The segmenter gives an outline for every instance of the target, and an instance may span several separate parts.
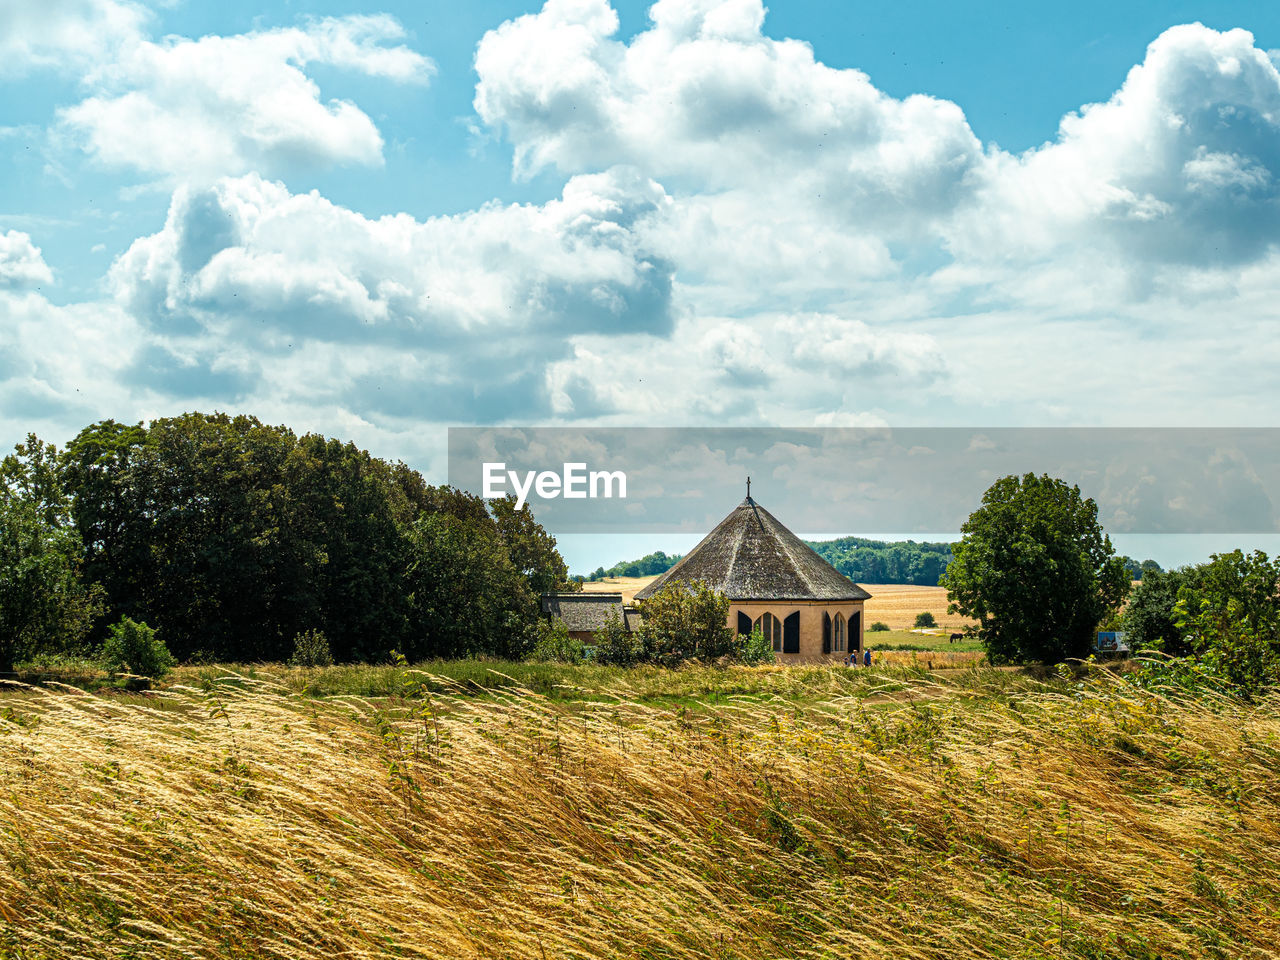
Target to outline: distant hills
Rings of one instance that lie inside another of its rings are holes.
[[[936,542],[896,541],[888,542],[850,536],[826,541],[805,541],[820,555],[851,580],[862,583],[896,583],[935,587],[952,558],[951,543]]]
[[[883,541],[849,536],[826,541],[806,541],[815,551],[851,580],[861,583],[890,583],[935,586],[952,558],[952,544],[943,542]],[[655,576],[666,571],[681,559],[682,555],[656,551],[637,560],[620,562],[609,568],[600,567],[590,575],[581,579],[592,581],[615,577],[638,577]],[[1140,562],[1122,556],[1133,580],[1140,580],[1144,571],[1162,569],[1153,559]]]
[[[593,581],[617,577],[636,577],[655,576],[665,572],[683,557],[679,554],[668,555],[660,549],[637,560],[620,562],[609,568],[598,567],[592,574],[581,579]]]
[[[886,542],[854,537],[843,537],[833,541],[805,541],[837,569],[855,582],[898,583],[932,586],[937,584],[939,577],[951,559],[951,546],[946,543]],[[637,560],[620,562],[609,568],[600,567],[583,579],[592,581],[615,577],[638,577],[653,576],[663,573],[682,558],[679,554],[669,555],[662,551],[657,551]]]

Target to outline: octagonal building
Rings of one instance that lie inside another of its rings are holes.
[[[690,584],[700,581],[730,598],[729,626],[742,634],[757,628],[769,639],[780,662],[839,660],[863,650],[863,607],[870,594],[847,578],[762,507],[749,495],[678,563],[635,595],[635,600],[644,601],[671,583]]]

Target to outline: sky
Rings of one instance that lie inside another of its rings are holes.
[[[135,0],[0,0],[0,446],[30,432],[63,443],[87,423],[221,409],[345,438],[443,480],[448,425],[527,424],[807,426],[1272,426],[1280,388],[1277,337],[1280,140],[1280,10],[1253,3],[788,3],[771,10],[752,0],[663,0],[655,5],[578,0],[545,3],[142,2]]]

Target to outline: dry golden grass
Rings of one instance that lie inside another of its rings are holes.
[[[802,708],[788,700],[735,699],[698,709],[664,709],[635,701],[624,679],[602,703],[562,704],[519,690],[412,700],[306,699],[268,681],[228,677],[203,690],[187,685],[150,698],[90,696],[73,690],[24,690],[0,699],[0,955],[20,957],[834,958],[839,957],[1275,957],[1280,939],[1280,704],[1174,703],[1103,676],[1084,685],[1037,685],[981,671],[949,683],[864,672],[858,695],[829,695]],[[808,676],[814,690],[852,690],[846,673],[779,671],[777,684]],[[697,671],[679,671],[677,682],[697,685]]]
[[[873,650],[873,665],[924,669],[929,670],[974,668],[986,663],[986,653],[981,650],[953,650],[939,649],[914,651],[902,650]],[[868,644],[875,642],[878,634],[869,634],[864,638]]]
[[[939,627],[949,631],[958,631],[976,621],[947,612],[947,595],[944,587],[898,584],[861,584],[873,596],[865,605],[865,617],[868,624],[878,621],[884,622],[893,630],[911,629],[918,614],[926,611],[933,614]]]

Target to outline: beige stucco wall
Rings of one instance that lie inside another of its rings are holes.
[[[866,626],[863,601],[848,601],[840,603],[821,601],[786,601],[754,602],[734,602],[729,609],[728,625],[736,631],[738,612],[745,613],[753,622],[767,611],[782,621],[796,610],[800,612],[799,635],[800,652],[796,654],[776,654],[780,663],[819,662],[838,662],[848,655],[848,651],[824,655],[822,651],[823,641],[823,612],[829,614],[833,621],[837,613],[842,613],[847,622],[854,613],[864,613],[858,619],[857,637],[850,636],[849,649],[856,649],[861,653],[863,646],[863,635]]]

